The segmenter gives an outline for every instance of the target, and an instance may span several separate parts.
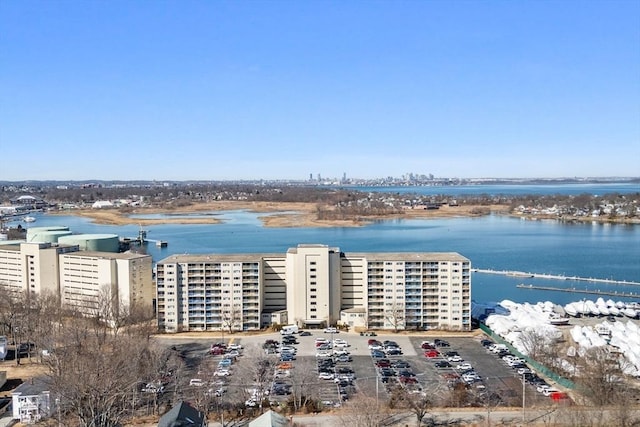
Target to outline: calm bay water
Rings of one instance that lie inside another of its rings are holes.
[[[640,226],[632,225],[585,223],[580,224],[562,223],[550,220],[527,221],[501,216],[428,220],[402,220],[380,221],[364,227],[352,228],[266,228],[261,225],[258,214],[242,211],[230,211],[215,214],[225,222],[217,225],[177,225],[171,224],[146,227],[149,239],[169,241],[168,248],[159,249],[152,243],[146,248],[156,261],[173,254],[192,253],[281,253],[301,243],[319,243],[337,247],[346,252],[456,251],[471,259],[473,267],[484,269],[511,270],[585,277],[608,278],[640,282]],[[584,298],[594,299],[598,296],[545,291],[520,289],[515,286],[520,283],[547,286],[573,287],[581,289],[640,293],[640,286],[619,286],[580,282],[522,278],[474,273],[472,279],[472,298],[478,301],[497,301],[508,299],[520,302],[533,302],[549,300],[562,304]],[[31,226],[65,225],[77,233],[114,233],[124,237],[136,237],[139,226],[110,226],[93,224],[88,219],[71,216],[55,216],[40,214]]]
[[[554,194],[573,195],[585,194],[600,195],[615,193],[623,194],[640,193],[640,183],[620,183],[598,184],[584,183],[586,184],[551,184],[521,185],[517,184],[509,185],[500,184],[490,185],[433,186],[409,187],[405,186],[389,187],[344,187],[364,192],[379,192],[403,194],[408,193],[414,193],[422,195],[439,195],[456,196],[485,194],[490,195],[550,195]]]

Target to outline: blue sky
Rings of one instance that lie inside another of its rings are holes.
[[[640,1],[634,1],[210,1],[36,1],[0,0],[0,180],[47,179],[307,179],[311,173],[329,177],[362,177],[398,176],[410,172],[446,177],[521,177],[640,176]]]

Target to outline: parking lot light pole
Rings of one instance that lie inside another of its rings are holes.
[[[525,397],[525,390],[526,392],[525,385],[526,385],[525,380],[525,375],[523,372],[522,377],[522,421],[524,424],[526,417],[526,407],[525,402],[526,404]]]

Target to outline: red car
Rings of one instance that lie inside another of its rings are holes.
[[[436,358],[440,356],[440,354],[438,351],[434,350],[427,350],[424,354],[425,357],[432,358]]]
[[[375,339],[369,339],[367,343],[367,345],[381,345],[383,344],[379,341]]]
[[[432,345],[428,343],[423,343],[421,346],[421,348],[426,350],[430,349],[434,349],[436,348]]]
[[[417,383],[417,381],[414,377],[406,376],[401,376],[399,379],[400,382],[405,384],[416,383]]]

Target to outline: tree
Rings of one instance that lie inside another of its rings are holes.
[[[278,363],[277,358],[273,355],[267,355],[258,345],[253,347],[245,348],[244,353],[237,366],[237,370],[234,376],[234,380],[238,381],[240,396],[243,402],[249,398],[254,398],[262,412],[262,402],[270,389],[273,378],[274,372]]]
[[[362,395],[356,395],[353,399],[349,400],[344,406],[339,418],[339,425],[343,427],[377,427],[384,426],[389,419],[390,415],[387,408],[381,408],[376,399]]]
[[[391,303],[388,303],[384,315],[386,322],[391,325],[396,333],[401,329],[404,329],[405,325],[405,311],[404,304],[399,302],[395,302]]]
[[[579,376],[576,381],[583,395],[590,401],[592,405],[600,406],[620,404],[626,395],[626,376],[625,371],[629,363],[621,354],[612,353],[605,347],[593,347],[586,351],[583,357],[578,361],[579,367]]]
[[[393,399],[394,397],[396,407],[404,408],[410,411],[415,415],[418,426],[421,425],[423,420],[427,416],[434,405],[434,397],[437,395],[433,389],[429,394],[420,388],[408,386],[396,387],[393,391]]]
[[[307,359],[305,359],[296,363],[296,367],[292,371],[289,378],[291,385],[291,401],[294,411],[297,411],[307,406],[308,403],[317,399],[319,390],[318,382],[318,378],[315,370],[316,366]]]
[[[154,361],[159,359],[155,352],[161,351],[152,346],[149,340],[142,336],[118,335],[100,330],[95,319],[84,317],[73,311],[72,315],[63,319],[56,333],[57,346],[51,355],[43,359],[48,369],[48,380],[52,394],[58,398],[67,412],[76,418],[79,425],[89,427],[108,427],[121,425],[131,414],[134,397],[140,382],[155,377],[158,373],[158,368]]]
[[[241,305],[235,304],[230,304],[222,308],[221,315],[222,327],[228,329],[229,335],[234,331],[232,330],[241,328],[242,324],[242,309]]]

